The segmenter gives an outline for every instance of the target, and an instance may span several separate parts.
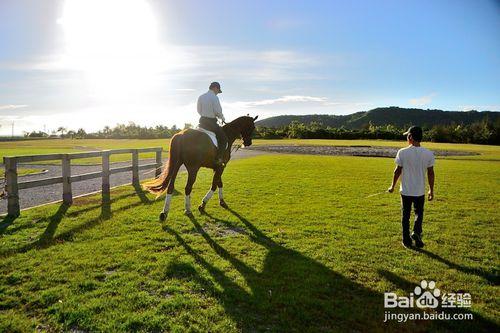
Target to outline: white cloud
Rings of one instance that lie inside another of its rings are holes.
[[[6,105],[0,105],[0,110],[10,110],[22,108],[28,107],[28,105],[19,105],[10,104]]]
[[[220,46],[213,47],[209,46],[196,46],[184,48],[185,52],[192,55],[191,59],[193,63],[194,70],[189,72],[183,71],[181,76],[206,80],[208,78],[221,78],[225,81],[231,80],[236,81],[243,81],[246,83],[254,82],[260,84],[264,82],[274,82],[298,80],[312,80],[325,79],[315,69],[325,61],[321,56],[285,50],[261,50],[249,49],[243,50]]]
[[[431,103],[433,99],[437,94],[436,93],[432,93],[427,95],[411,99],[409,101],[410,104],[416,106],[423,106]]]
[[[175,91],[182,92],[191,92],[196,91],[196,89],[190,88],[179,88],[175,89]]]
[[[226,104],[231,104],[238,107],[247,108],[277,104],[287,103],[294,102],[309,102],[322,103],[327,101],[326,97],[303,96],[297,95],[290,95],[272,99],[267,99],[255,101],[249,101],[245,102],[243,101],[228,103]]]
[[[196,123],[198,118],[195,105],[196,97],[207,89],[209,81],[218,80],[228,89],[224,91],[236,102],[224,103],[225,94],[221,98],[226,118],[233,119],[249,112],[257,112],[261,115],[276,114],[278,109],[293,113],[344,113],[360,107],[353,103],[334,102],[323,96],[309,96],[297,89],[294,81],[323,80],[321,68],[325,63],[341,64],[343,59],[330,56],[300,52],[283,49],[239,49],[222,46],[207,46],[171,45],[163,44],[160,54],[166,57],[157,61],[158,66],[149,80],[136,80],[128,75],[126,70],[110,80],[89,80],[81,66],[65,56],[63,51],[49,55],[41,55],[36,58],[0,63],[0,70],[25,72],[30,75],[22,83],[23,91],[31,91],[27,97],[33,100],[22,100],[29,105],[36,98],[37,108],[31,107],[21,115],[11,106],[1,108],[6,116],[16,117],[16,131],[39,130],[43,124],[73,128],[82,127],[89,131],[99,129],[106,125],[114,126],[117,120],[123,123],[130,121],[143,125]],[[21,82],[5,81],[10,87]],[[36,97],[42,93],[43,98]],[[130,85],[138,89],[130,89]],[[98,92],[100,86],[103,93]]]
[[[314,104],[318,106],[356,106],[360,107],[362,106],[371,105],[371,103],[359,102],[335,102],[331,101],[326,97],[311,96],[295,95],[286,95],[281,97],[272,99],[266,99],[254,101],[243,101],[231,102],[223,103],[224,106],[244,108],[250,108],[266,106],[289,103],[305,103]]]
[[[223,111],[227,119],[233,119],[245,114],[249,114],[253,116],[258,115],[262,118],[272,117],[281,114],[297,115],[312,114],[349,114],[355,112],[367,110],[367,107],[374,104],[363,102],[352,102],[330,101],[327,97],[317,96],[287,95],[272,99],[266,99],[251,101],[222,102]]]
[[[458,109],[460,109],[462,111],[469,111],[473,110],[480,111],[496,111],[500,110],[500,105],[466,105],[464,106],[459,106]]]

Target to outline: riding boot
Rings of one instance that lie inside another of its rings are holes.
[[[217,151],[217,155],[215,160],[215,164],[220,167],[223,167],[225,164],[224,159],[224,155],[225,149],[218,148]]]

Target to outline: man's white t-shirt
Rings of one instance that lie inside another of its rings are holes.
[[[402,168],[402,175],[400,189],[400,194],[407,196],[421,196],[425,195],[425,177],[427,168],[434,166],[435,159],[432,151],[422,147],[409,146],[399,150],[395,159],[395,163]]]

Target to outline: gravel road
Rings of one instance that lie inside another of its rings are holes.
[[[21,209],[23,209],[39,205],[60,200],[62,196],[62,184],[52,185],[21,190],[19,192]],[[44,170],[48,170],[48,172],[42,174],[19,177],[18,181],[20,182],[61,176],[61,166],[53,165],[34,165],[30,164],[28,168]],[[100,178],[74,183],[72,185],[73,196],[81,195],[101,190],[102,179]],[[131,171],[115,174],[110,176],[111,187],[131,183],[132,175]],[[100,165],[91,165],[87,166],[75,165],[71,167],[71,174],[75,175],[98,171],[102,170]],[[238,159],[251,157],[266,154],[266,152],[250,150],[244,148],[233,153],[232,159]],[[141,180],[145,179],[152,178],[154,174],[152,170],[139,170],[139,176]],[[7,213],[7,200],[0,200],[0,214]],[[132,162],[123,162],[121,163],[113,163],[111,168],[130,165]],[[139,165],[154,163],[154,160],[141,160]]]
[[[279,153],[321,155],[335,155],[356,156],[379,157],[395,157],[399,148],[391,147],[363,146],[325,146],[313,145],[309,146],[289,145],[271,145],[267,146],[255,146],[247,147],[247,149],[254,150]],[[437,150],[432,150],[436,156],[464,156],[479,155],[478,153],[463,151]]]

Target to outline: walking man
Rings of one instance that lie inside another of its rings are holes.
[[[434,192],[434,154],[429,150],[420,146],[423,136],[423,132],[421,128],[416,126],[411,126],[406,133],[409,146],[398,151],[395,160],[396,165],[391,186],[387,191],[392,193],[399,178],[402,174],[400,189],[402,210],[402,242],[404,247],[411,247],[414,239],[416,247],[421,248],[425,245],[422,240],[422,227],[425,196],[425,173],[427,172],[429,186],[428,197],[429,201],[433,200]],[[415,218],[413,232],[410,237],[410,216],[412,204],[415,212]]]
[[[220,102],[217,95],[223,92],[222,91],[219,82],[212,82],[209,87],[209,90],[198,98],[197,105],[197,110],[200,116],[199,127],[214,132],[217,138],[218,146],[217,154],[215,163],[220,167],[224,165],[223,156],[224,158],[224,153],[227,147],[227,138],[222,128],[218,124],[216,119],[220,119],[224,124],[225,122]]]

